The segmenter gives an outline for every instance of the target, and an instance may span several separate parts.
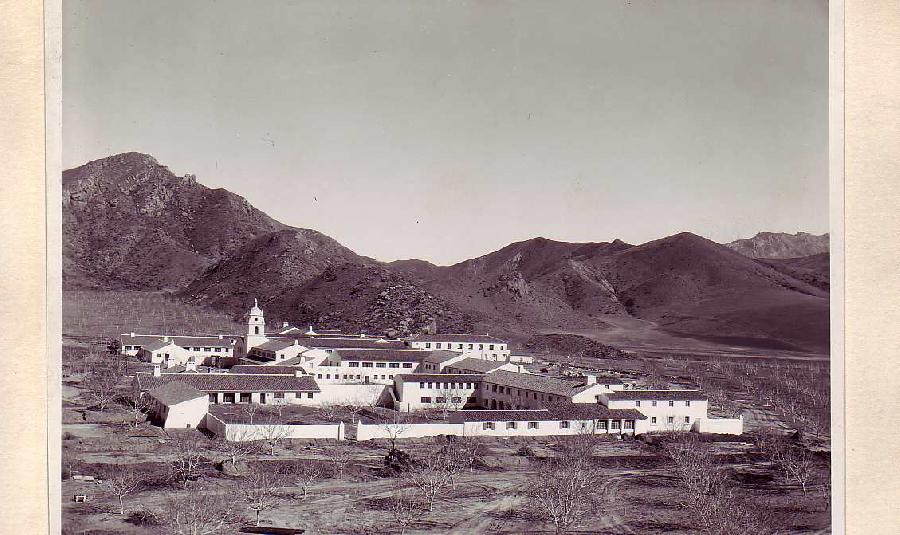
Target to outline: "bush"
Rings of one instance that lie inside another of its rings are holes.
[[[529,457],[535,457],[535,452],[527,445],[522,445],[516,452],[516,456]]]
[[[76,438],[76,435],[75,435],[70,432],[67,431],[62,434],[62,440],[66,441],[67,440],[71,440]]]
[[[142,507],[131,512],[126,519],[127,522],[137,526],[158,526],[162,524],[161,520],[157,514],[157,513],[150,509],[145,507]]]
[[[407,453],[398,449],[391,449],[385,457],[384,460],[385,467],[397,473],[402,472],[408,469],[412,462],[411,456]]]

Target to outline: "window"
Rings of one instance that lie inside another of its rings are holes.
[[[497,392],[497,385],[495,384],[493,384],[491,385],[492,389],[493,392]]]
[[[362,362],[362,367],[371,368],[373,367],[373,363],[371,362]]]
[[[537,422],[528,422],[528,429],[538,429],[539,425],[539,423]]]
[[[671,399],[668,403],[669,406],[672,407],[674,406],[674,401],[672,400]]]
[[[537,393],[535,393],[537,392],[533,393],[533,397],[536,401],[538,399],[537,397]],[[527,398],[527,393],[526,396]]]
[[[635,403],[636,407],[640,407],[641,406],[641,402],[642,401],[638,400],[637,399]]]
[[[348,367],[359,367],[359,362],[348,362]]]
[[[226,403],[234,403],[235,401],[235,394],[233,393],[224,393],[223,396],[223,402]]]
[[[684,405],[689,407],[691,405],[691,401],[690,400],[686,400]]]
[[[667,416],[667,423],[669,424],[673,424],[674,422],[674,418],[673,416],[669,416],[668,418]]]
[[[428,396],[423,396],[425,397],[421,397],[421,402],[424,403],[431,403],[432,398]]]
[[[430,389],[434,388],[432,382],[428,382],[428,388]]]
[[[389,363],[389,367],[392,368],[399,368],[400,366],[400,364],[395,362],[391,362],[393,363]]]
[[[462,402],[461,397],[452,397],[451,400],[452,403],[457,404],[461,403]]]
[[[442,348],[442,344],[440,343],[436,343],[436,347],[437,349],[441,349]]]
[[[501,386],[499,388],[499,393],[504,393],[504,388],[505,387]]]
[[[274,398],[277,399],[284,399],[285,395],[284,396],[284,392],[275,392],[274,394]]]
[[[470,343],[469,345],[468,343],[468,349],[471,349],[469,350],[473,349],[474,345]]]
[[[490,344],[489,346],[489,350],[493,351],[494,349],[494,344]]]
[[[458,349],[461,349],[459,350],[463,349],[463,344],[461,343],[459,344],[458,345]]]
[[[216,403],[217,401],[217,394],[213,393],[209,393],[211,394],[208,394],[208,399],[210,403]]]
[[[559,423],[559,427],[562,429],[566,429],[570,428],[570,422],[568,421],[560,421]]]
[[[690,416],[685,416],[684,418],[684,422],[686,423],[690,423]]]
[[[323,377],[321,373],[319,373],[318,375],[317,373],[317,378],[319,379],[323,379],[321,378]]]
[[[479,344],[479,350],[483,350],[484,348],[484,344]]]
[[[383,368],[387,367],[386,363],[384,362],[378,362],[377,364],[376,362],[376,367],[379,368]]]
[[[436,403],[441,404],[445,403],[446,402],[446,398],[444,397],[437,397],[436,399]]]
[[[249,393],[241,393],[240,396],[240,402],[243,403],[250,403],[251,401],[251,394]]]
[[[651,417],[651,425],[656,425],[657,423],[657,417]]]
[[[255,326],[254,329],[254,334],[259,334],[259,326]]]
[[[426,343],[425,346],[428,349],[432,348],[431,347],[431,343]]]
[[[611,429],[616,430],[618,430],[620,427],[620,422],[617,420],[612,420],[611,423]]]
[[[482,426],[484,430],[494,430],[495,428],[495,423],[493,422],[483,422]]]
[[[625,420],[623,426],[624,424],[624,429],[633,429],[634,427],[634,421],[632,420]]]
[[[517,427],[517,423],[515,422],[507,422],[506,425],[506,429],[516,429]]]
[[[606,430],[607,428],[607,421],[603,420],[599,421],[598,422],[598,429],[602,430]]]
[[[412,368],[412,363],[404,362],[406,363],[402,363],[402,367],[405,368]]]
[[[424,389],[426,384],[425,382],[420,382],[419,384],[419,388]]]
[[[655,400],[651,402],[652,406],[655,407],[657,406],[657,400],[656,402]]]
[[[309,399],[313,399],[314,397],[314,393],[312,392],[308,392],[307,394],[307,398]]]

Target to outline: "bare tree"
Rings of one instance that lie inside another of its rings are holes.
[[[260,526],[260,516],[262,512],[274,508],[277,504],[277,491],[280,486],[280,483],[276,475],[262,470],[257,470],[252,472],[244,488],[244,495],[245,499],[248,504],[248,508],[255,512],[255,522],[256,526]]]
[[[248,403],[240,405],[240,413],[248,420],[248,424],[252,425],[254,416],[261,410],[261,405],[254,403]]]
[[[174,458],[170,465],[171,477],[182,484],[183,488],[187,488],[191,482],[199,478],[201,474],[201,467],[204,461],[201,447],[195,438],[179,434],[173,436],[171,440]]]
[[[448,416],[449,412],[461,409],[465,403],[465,398],[463,392],[458,389],[450,387],[445,387],[439,391],[438,395],[435,396],[431,406],[442,411],[442,417],[446,420]]]
[[[323,478],[323,470],[321,465],[317,463],[309,461],[301,461],[292,467],[291,474],[296,485],[301,489],[302,495],[302,499],[307,499],[309,490],[315,482]]]
[[[598,504],[597,495],[601,488],[599,475],[588,463],[579,462],[568,456],[543,461],[525,491],[533,508],[544,518],[553,524],[557,534],[566,532],[569,528],[581,521],[589,511],[596,510]]]
[[[259,426],[259,435],[262,440],[269,448],[269,454],[273,456],[275,455],[275,451],[279,443],[288,436],[288,431],[287,427],[283,425],[276,420],[274,420]]]
[[[420,492],[428,511],[433,511],[435,502],[445,487],[451,483],[452,473],[448,469],[444,455],[431,455],[420,460],[415,468],[409,471],[405,475],[406,480]]]
[[[142,485],[142,480],[138,473],[131,469],[117,470],[106,474],[102,482],[102,486],[105,491],[117,498],[119,506],[119,514],[124,515],[125,511],[124,498],[138,491]]]
[[[239,519],[235,515],[233,504],[223,496],[203,491],[199,491],[173,497],[167,500],[165,510],[167,515],[163,517],[163,522],[170,528],[173,535],[213,535],[221,533],[234,532],[229,526]]]
[[[389,438],[391,451],[396,450],[396,440],[409,430],[408,418],[406,414],[398,411],[396,411],[391,415],[391,419],[387,422],[380,424],[380,425],[385,431]]]
[[[118,373],[108,366],[94,366],[88,371],[82,384],[88,390],[90,399],[99,411],[103,412],[108,405],[113,402],[120,392],[119,385],[120,377]]]
[[[245,428],[232,436],[232,440],[228,440],[223,436],[219,443],[219,447],[222,452],[226,453],[231,463],[232,467],[235,467],[239,461],[245,457],[257,452],[260,448],[258,441],[254,440],[255,436],[254,432]]]
[[[149,396],[145,395],[139,391],[135,391],[131,396],[127,397],[126,401],[126,405],[129,409],[132,415],[132,426],[137,427],[142,423],[146,421],[146,412],[149,407]]]
[[[344,470],[347,463],[351,458],[352,454],[350,450],[338,444],[326,448],[324,452],[331,464],[333,474],[339,479],[343,479]]]
[[[406,530],[413,521],[419,516],[420,510],[419,505],[406,491],[401,489],[393,495],[391,503],[391,511],[394,521],[398,525],[400,535],[405,535]]]

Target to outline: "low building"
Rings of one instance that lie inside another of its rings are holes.
[[[231,361],[235,356],[240,354],[243,343],[242,338],[231,335],[198,336],[141,335],[131,333],[120,337],[121,353],[137,357],[147,362],[162,363],[168,366],[183,365],[192,359],[196,365],[220,366]]]
[[[574,403],[599,403],[601,394],[612,391],[613,384],[611,380],[603,379],[609,383],[598,383],[596,376],[590,375],[579,377],[552,377],[499,370],[485,374],[482,388],[479,393],[479,402],[487,409],[539,409],[553,403],[567,402]]]
[[[431,351],[428,356],[422,359],[421,366],[421,371],[425,373],[437,373],[441,372],[448,366],[468,358],[465,354],[444,350]]]
[[[406,412],[428,409],[459,410],[478,406],[477,393],[484,376],[480,374],[436,374],[404,374],[396,375],[394,379],[395,409]]]
[[[300,404],[315,405],[321,389],[313,378],[298,371],[294,374],[242,374],[220,373],[176,374],[157,374],[137,373],[134,379],[134,389],[139,392],[145,392],[172,381],[185,383],[206,394],[210,404],[248,403],[271,404]]]
[[[152,421],[165,428],[195,428],[200,426],[208,410],[208,395],[182,381],[168,381],[151,389],[144,394],[148,399],[148,412]]]
[[[315,377],[317,381],[326,382],[353,382],[387,384],[392,384],[396,375],[403,373],[412,373],[418,370],[423,359],[428,356],[431,352],[406,349],[402,350],[374,349],[342,349],[331,352],[319,365],[309,366],[308,372]]]
[[[449,350],[463,353],[483,359],[505,361],[509,360],[510,352],[508,343],[498,338],[487,335],[465,334],[418,334],[406,339],[407,344],[412,348],[428,350]]]
[[[691,429],[697,420],[707,419],[708,407],[707,397],[700,390],[622,390],[624,391],[608,392],[601,394],[600,402],[611,409],[635,409],[648,417],[648,430],[653,431],[686,431]]]
[[[276,363],[287,360],[293,359],[310,348],[300,343],[299,339],[273,339],[252,348],[247,355],[248,359],[259,362],[271,362]]]
[[[467,410],[454,412],[448,416],[449,422],[463,424],[463,436],[545,436],[591,434],[639,434],[646,431],[643,423],[647,417],[633,409],[611,409],[595,404],[552,404],[545,408],[520,410]]]

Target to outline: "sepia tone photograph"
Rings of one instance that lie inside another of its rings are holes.
[[[66,534],[363,534],[580,533],[823,534],[832,532],[829,119],[829,5],[825,0],[659,1],[213,1],[71,0],[62,5],[62,206],[61,524]]]

